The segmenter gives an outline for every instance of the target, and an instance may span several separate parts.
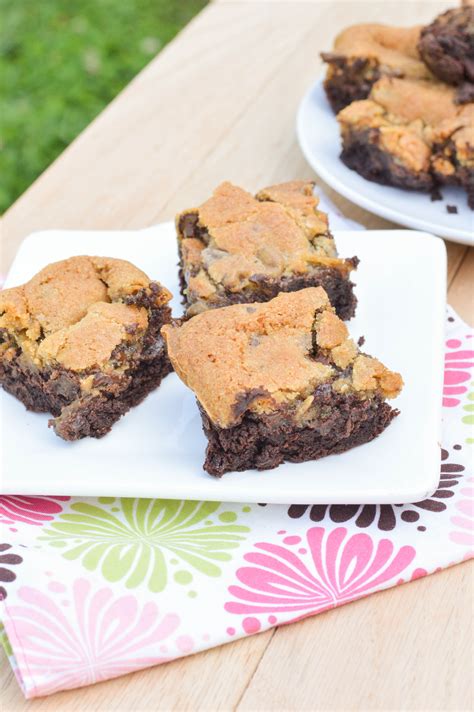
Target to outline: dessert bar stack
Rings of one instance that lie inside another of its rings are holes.
[[[441,185],[458,185],[465,189],[469,206],[474,207],[474,5],[466,4],[441,14],[427,27],[402,28],[371,24],[358,25],[346,29],[336,38],[332,52],[321,54],[328,67],[324,85],[329,102],[337,114],[342,140],[342,161],[365,178],[383,184],[428,191],[436,198]]]
[[[285,461],[301,462],[339,453],[374,439],[399,412],[386,402],[400,393],[403,379],[354,343],[343,320],[354,316],[357,301],[350,275],[357,267],[358,257],[339,258],[326,215],[319,210],[311,182],[294,181],[265,188],[254,196],[239,187],[224,182],[201,207],[186,210],[177,217],[179,271],[186,314],[180,319],[171,319],[169,291],[128,262],[111,258],[82,256],[49,265],[25,284],[0,293],[0,383],[31,411],[52,413],[51,427],[64,440],[104,436],[129,408],[139,403],[172,369],[195,394],[208,444],[204,467],[212,476],[248,469],[271,469]]]

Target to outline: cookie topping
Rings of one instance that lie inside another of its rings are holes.
[[[172,297],[165,288],[155,289],[146,274],[128,262],[110,258],[79,256],[49,265],[38,273],[26,284],[0,292],[0,327],[6,330],[9,336],[28,358],[39,367],[52,360],[72,370],[81,371],[103,363],[109,359],[114,349],[123,341],[130,341],[147,328],[148,320],[146,309],[126,303],[140,293],[148,291],[156,306],[165,305]],[[11,347],[12,342],[4,342],[4,346]]]
[[[251,312],[245,304],[207,311],[180,325],[166,325],[162,330],[172,364],[180,377],[194,392],[212,421],[222,427],[229,427],[239,421],[244,411],[269,412],[285,405],[301,413],[309,409],[311,402],[307,400],[320,385],[332,383],[344,376],[348,389],[362,397],[370,397],[376,394],[392,398],[401,390],[402,378],[368,356],[361,357],[355,344],[349,337],[345,324],[335,315],[323,288],[309,288],[297,292],[281,294],[267,303],[252,305]],[[351,369],[358,363],[355,378]]]
[[[366,23],[352,26],[342,31],[335,40],[334,47],[334,52],[349,58],[373,59],[386,70],[392,70],[399,75],[415,78],[423,79],[431,76],[429,71],[421,59],[417,47],[421,27],[417,26],[409,28],[386,26],[388,25]]]

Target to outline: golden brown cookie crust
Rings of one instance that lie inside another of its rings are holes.
[[[461,108],[454,103],[455,91],[452,87],[437,81],[422,81],[384,77],[373,85],[369,98],[381,106],[389,116],[395,120],[400,119],[407,123],[420,119],[426,125],[434,126],[446,119],[453,119]]]
[[[149,290],[151,282],[146,274],[127,261],[103,257],[78,256],[49,265],[23,285],[0,292],[0,324],[22,349],[23,353],[38,366],[53,361],[71,370],[80,371],[102,364],[109,359],[115,347],[123,341],[135,338],[146,329],[148,323],[147,310],[122,302],[142,290]],[[164,287],[154,293],[156,306],[164,305],[171,299],[171,295]]]
[[[57,363],[72,371],[83,371],[101,365],[107,362],[115,348],[123,342],[143,335],[148,325],[148,317],[145,309],[121,303],[98,302],[88,307],[86,314],[77,322],[52,333],[40,342],[37,351],[37,357],[41,363]]]
[[[360,58],[374,60],[380,66],[383,71],[391,71],[403,76],[420,79],[428,79],[432,76],[419,54],[417,47],[420,35],[421,25],[409,28],[387,26],[382,24],[368,24],[355,25],[343,30],[336,38],[334,45],[334,52],[349,58]]]
[[[282,293],[269,302],[237,305],[207,311],[182,324],[165,325],[162,329],[171,362],[178,375],[194,392],[212,421],[221,427],[227,428],[237,423],[242,414],[238,401],[245,401],[244,408],[260,412],[270,412],[283,404],[307,411],[312,403],[312,393],[319,384],[344,380],[336,386],[340,392],[352,392],[368,397],[378,394],[384,397],[395,397],[402,387],[401,377],[370,357],[360,355],[343,322],[335,315],[324,290],[318,286],[291,293]],[[314,359],[314,337],[323,360]],[[351,375],[341,378],[341,370],[351,366]],[[352,369],[356,369],[356,378],[352,378]]]

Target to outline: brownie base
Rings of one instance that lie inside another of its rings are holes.
[[[74,402],[63,409],[59,417],[48,421],[48,425],[62,438],[70,441],[89,436],[96,438],[102,437],[108,433],[115,422],[131,408],[143,401],[147,395],[159,386],[163,378],[172,371],[171,365],[164,352],[162,356],[149,363],[145,362],[129,374],[131,380],[129,386],[116,397],[104,393],[98,396],[86,398]]]
[[[343,138],[343,147],[340,157],[346,166],[355,171],[368,180],[384,185],[390,185],[407,189],[429,191],[433,188],[434,182],[432,175],[428,172],[424,171],[415,172],[397,163],[390,154],[384,151],[377,145],[378,129],[367,129],[360,131],[351,131]]]
[[[378,398],[362,401],[353,396],[339,396],[332,394],[329,388],[322,386],[322,395],[316,400],[322,411],[330,409],[330,415],[316,423],[299,428],[289,414],[283,411],[259,415],[247,411],[238,425],[224,429],[212,423],[199,403],[204,433],[208,439],[204,469],[213,476],[220,477],[227,472],[252,469],[263,470],[275,468],[285,461],[297,463],[321,458],[328,455],[340,453],[372,440],[380,434],[398,414],[397,410]]]
[[[310,275],[298,276],[276,280],[270,280],[263,276],[256,275],[252,280],[256,288],[246,288],[238,292],[231,292],[225,289],[217,299],[206,303],[208,308],[216,308],[243,303],[265,302],[271,300],[281,292],[293,292],[306,288],[320,286],[324,288],[339,317],[344,320],[348,320],[355,314],[357,303],[357,298],[354,293],[354,283],[336,269],[323,267],[314,271]],[[187,286],[182,267],[179,271],[180,288],[184,303],[188,310],[195,302],[187,298]],[[355,257],[351,260],[355,269],[360,261]]]
[[[134,368],[129,369],[120,377],[112,378],[104,374],[96,376],[103,384],[99,395],[81,394],[78,375],[64,369],[30,369],[23,363],[20,355],[0,367],[0,381],[4,389],[23,403],[28,410],[35,412],[49,412],[55,417],[47,422],[61,438],[68,440],[76,440],[87,436],[99,438],[109,432],[114,423],[133,406],[137,405],[153,390],[159,386],[162,380],[172,369],[163,345],[158,355],[150,359],[144,359]]]
[[[348,60],[345,56],[332,53],[321,53],[322,60],[330,65],[330,70],[324,82],[324,87],[329,103],[336,114],[354,101],[366,99],[371,91],[373,84],[381,77],[377,66],[372,63],[369,59],[359,58]]]
[[[390,154],[382,150],[377,144],[377,128],[359,131],[350,131],[343,137],[343,147],[340,157],[346,166],[368,180],[384,185],[389,185],[409,190],[418,190],[432,193],[434,199],[441,199],[439,187],[445,185],[453,185],[461,187],[466,191],[468,206],[474,210],[474,170],[461,165],[456,159],[454,146],[451,151],[452,159],[455,170],[452,175],[445,175],[432,169],[431,172],[423,171],[415,172],[397,163]],[[440,156],[444,156],[444,146],[438,147],[434,150],[439,152]]]
[[[33,369],[23,364],[20,351],[15,358],[0,365],[0,381],[3,389],[21,401],[29,411],[40,413],[49,412],[56,416],[60,415],[62,408],[80,396],[79,378],[74,374],[62,369]]]

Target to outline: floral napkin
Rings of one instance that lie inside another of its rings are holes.
[[[474,407],[474,355],[472,333],[452,310],[448,310],[442,453],[439,489],[428,499],[410,505],[250,505],[168,500],[15,496],[0,496],[1,543],[0,548],[0,589],[3,644],[25,696],[30,698],[85,685],[171,660],[302,618],[437,571],[473,556],[474,480],[472,470]]]

